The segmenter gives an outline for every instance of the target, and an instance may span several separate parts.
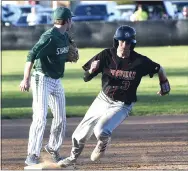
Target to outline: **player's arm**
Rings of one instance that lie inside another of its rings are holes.
[[[166,81],[167,79],[166,73],[163,67],[161,65],[160,68],[158,72],[159,81],[162,82]]]
[[[96,60],[92,62],[91,65],[90,69],[86,71],[85,70],[84,76],[84,80],[85,82],[89,81],[99,73],[95,72],[98,70],[100,64],[100,60]]]
[[[30,76],[31,70],[33,66],[33,63],[31,62],[26,62],[24,70],[24,77],[20,84],[20,91],[23,91],[21,92],[25,91],[29,91],[30,85]]]
[[[84,78],[83,78],[85,82],[89,81],[94,77],[98,75],[102,70],[103,62],[104,55],[104,51],[101,52],[92,58],[82,67],[85,71],[84,76]]]
[[[31,62],[34,63],[35,59],[38,59],[43,57],[49,55],[49,54],[51,50],[51,44],[53,44],[52,39],[51,37],[42,37],[41,35],[41,38],[39,40],[34,46],[28,54],[27,58],[27,62]]]
[[[163,67],[146,57],[144,57],[144,72],[143,70],[144,75],[145,75],[149,74],[152,78],[154,74],[158,74],[160,87],[160,91],[156,94],[159,94],[161,96],[168,94],[170,91],[170,85],[165,72]]]
[[[161,96],[168,94],[170,91],[170,85],[166,75],[166,73],[163,67],[161,65],[160,68],[158,72],[158,74],[161,90],[156,94],[159,94]]]
[[[20,90],[23,91],[29,91],[30,85],[30,76],[33,65],[35,60],[44,56],[47,55],[48,52],[50,48],[48,48],[51,42],[51,38],[41,37],[37,43],[36,43],[32,49],[28,54],[26,63],[24,69],[24,77],[20,84]]]

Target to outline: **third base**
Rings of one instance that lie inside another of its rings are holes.
[[[24,167],[24,170],[59,170],[62,168],[56,163],[48,162],[44,162],[42,163],[41,163],[34,165]]]

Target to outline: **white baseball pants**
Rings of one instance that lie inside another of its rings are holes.
[[[119,101],[114,101],[112,100],[108,97],[101,91],[92,104],[88,110],[80,124],[77,127],[74,132],[72,136],[72,146],[71,157],[74,159],[78,158],[78,157],[81,153],[84,147],[86,141],[90,138],[93,132],[97,139],[97,140],[106,141],[110,138],[112,133],[114,129],[120,125],[128,116],[133,107],[133,103],[130,105],[125,105],[123,102]]]
[[[49,77],[44,76],[42,73],[38,72],[34,72],[33,76],[31,78],[31,85],[33,96],[33,119],[32,123],[30,127],[29,135],[28,150],[28,154],[35,154],[40,157],[40,153],[42,146],[43,136],[47,120],[48,104],[52,112],[53,116],[53,117],[48,145],[53,150],[57,152],[62,144],[65,133],[66,123],[66,122],[65,99],[63,87],[62,87],[60,79],[53,79]]]

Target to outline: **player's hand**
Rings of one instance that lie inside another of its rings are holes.
[[[158,95],[163,96],[162,92],[161,91],[161,90],[157,92]]]
[[[20,91],[24,92],[27,91],[29,92],[30,85],[30,81],[26,79],[23,79],[21,82],[19,88],[20,86]]]
[[[91,68],[90,66],[89,72],[90,74],[97,70],[99,68],[100,60],[96,60],[91,63]]]
[[[160,96],[164,96],[168,94],[169,96],[169,92],[167,93],[162,93],[162,91],[161,90],[156,93]]]

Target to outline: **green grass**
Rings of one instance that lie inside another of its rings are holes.
[[[159,84],[157,75],[151,79],[147,76],[143,78],[138,90],[138,100],[132,112],[132,115],[152,115],[175,114],[187,114],[188,112],[188,46],[176,46],[172,47],[144,47],[136,48],[136,51],[149,57],[153,60],[161,64],[166,70],[171,86],[171,91],[170,96],[160,97],[156,94],[159,89]],[[23,93],[19,91],[19,84],[23,77],[23,71],[26,58],[28,51],[2,51],[2,118],[27,118],[32,116],[32,96],[31,92],[27,93]],[[81,67],[83,64],[95,54],[99,52],[102,49],[80,49],[80,61],[76,64],[66,63],[66,69],[65,76],[62,80],[62,83],[65,89],[67,103],[66,107],[67,111],[67,116],[83,116],[101,88],[100,75],[89,82],[85,83],[82,78],[83,74]]]

